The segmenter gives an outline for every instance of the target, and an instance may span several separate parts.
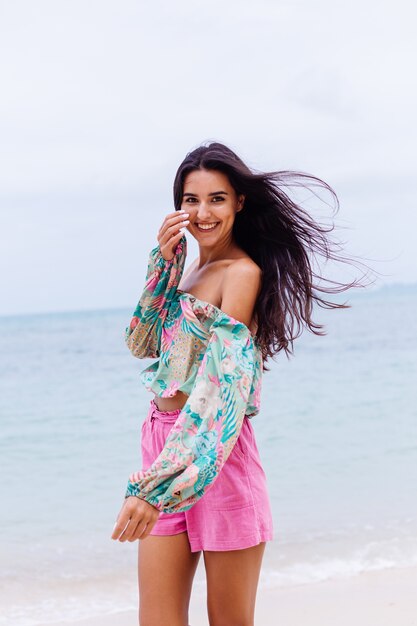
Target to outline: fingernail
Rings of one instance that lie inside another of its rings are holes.
[[[189,224],[189,220],[185,220],[181,223],[184,225],[185,225]]]

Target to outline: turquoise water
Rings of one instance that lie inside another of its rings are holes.
[[[150,362],[134,359],[124,345],[123,334],[134,306],[128,309],[88,312],[0,317],[1,506],[1,624],[32,626],[49,623],[61,616],[80,617],[136,606],[136,545],[110,541],[111,530],[122,503],[128,475],[140,467],[139,434],[151,395],[139,386],[139,371]],[[252,421],[268,480],[275,521],[275,540],[268,545],[261,580],[263,586],[305,584],[335,576],[349,576],[365,570],[417,564],[417,409],[415,385],[417,378],[417,286],[387,288],[348,296],[352,309],[339,311],[316,310],[315,320],[325,322],[328,335],[320,338],[306,333],[295,343],[295,356],[289,361],[281,353],[264,376],[261,412]]]

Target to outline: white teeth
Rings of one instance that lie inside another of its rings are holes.
[[[199,228],[203,230],[210,230],[214,228],[217,224],[218,223],[214,223],[212,224],[204,225],[204,226],[201,224],[197,224],[198,228]]]

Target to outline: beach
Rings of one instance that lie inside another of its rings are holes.
[[[3,268],[0,313],[0,626],[139,626],[138,542],[112,540],[132,477],[138,477],[136,493],[169,514],[177,510],[195,547],[217,547],[255,543],[263,536],[255,531],[272,525],[258,578],[255,626],[417,626],[417,335],[416,84],[415,75],[417,2],[146,2],[22,0],[1,2],[2,96],[1,103],[0,264]],[[158,605],[167,600],[170,577],[191,562],[187,542],[149,541],[150,559],[143,562]],[[155,393],[172,404],[177,390],[194,394],[156,459],[156,448],[164,445],[148,412]],[[208,626],[207,581],[202,552],[191,588],[189,626]],[[212,579],[225,586],[230,607],[238,606],[227,559],[214,556]],[[253,596],[252,554],[245,552],[234,566],[243,598]],[[227,469],[210,498],[206,493],[229,458]],[[133,342],[127,341],[133,317],[141,321]],[[262,376],[256,359],[251,348],[257,343],[262,353]],[[201,529],[207,529],[217,542],[204,542]],[[179,228],[187,246],[178,255]],[[250,440],[238,437],[250,422]]]
[[[274,540],[267,544],[259,583],[256,616],[256,626],[417,626],[417,500],[414,493],[417,480],[417,411],[414,392],[417,375],[417,338],[414,331],[417,312],[417,287],[412,286],[353,296],[350,311],[320,313],[329,333],[324,337],[301,336],[293,360],[277,359],[264,375],[261,410],[252,423],[268,482],[274,521]],[[135,626],[138,601],[136,577],[137,545],[112,541],[110,537],[131,471],[141,468],[140,431],[151,396],[139,385],[139,373],[148,363],[132,358],[124,344],[124,330],[132,311],[128,309],[32,315],[23,322],[21,316],[0,317],[0,351],[5,357],[0,364],[1,457],[0,626],[46,626],[62,624]],[[190,626],[207,625],[204,568],[201,558],[193,587],[190,611]]]
[[[384,570],[364,573],[345,580],[329,580],[321,583],[298,585],[289,588],[261,589],[258,593],[255,621],[255,626],[335,626],[417,626],[417,567],[400,569],[395,568]],[[65,621],[55,622],[50,626],[138,626],[136,611],[130,610],[96,618],[78,621]],[[205,608],[205,598],[201,593],[192,597],[190,608],[190,626],[209,626]]]

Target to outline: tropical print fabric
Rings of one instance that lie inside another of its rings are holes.
[[[158,245],[151,252],[149,256],[145,287],[141,297],[134,312],[130,325],[126,330],[126,341],[130,350],[135,357],[142,358],[148,357],[155,358],[160,356],[160,346],[163,326],[171,303],[183,272],[187,252],[185,235],[184,234],[177,246],[174,258],[166,262]]]
[[[210,303],[204,302],[177,288],[183,272],[186,255],[186,240],[184,234],[177,246],[173,259],[165,261],[158,246],[150,252],[145,288],[125,333],[126,343],[133,355],[139,358],[152,357],[160,359],[142,372],[141,379],[147,388],[162,397],[171,397],[180,389],[188,394],[188,398],[168,436],[163,449],[150,467],[131,474],[125,496],[134,495],[147,501],[161,511],[172,513],[188,510],[204,494],[219,474],[239,436],[245,414],[250,417],[259,413],[262,372],[262,355],[255,338],[246,326]]]

